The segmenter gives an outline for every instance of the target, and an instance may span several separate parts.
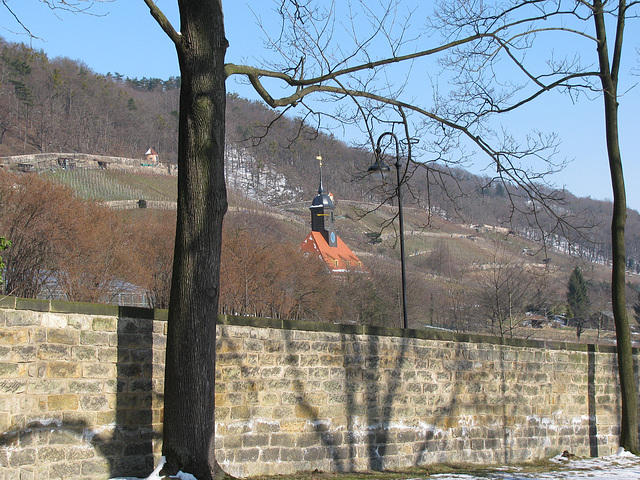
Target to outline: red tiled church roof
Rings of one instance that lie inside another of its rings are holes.
[[[311,231],[307,238],[301,243],[301,251],[309,253],[317,253],[325,262],[332,273],[358,272],[359,273],[371,273],[345,243],[341,240],[339,236],[336,239],[336,247],[330,247],[321,232]]]

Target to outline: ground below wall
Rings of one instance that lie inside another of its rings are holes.
[[[439,331],[413,331],[221,316],[218,324],[216,396],[216,454],[224,469],[236,476],[288,473],[305,470],[341,471],[393,469],[436,463],[517,463],[547,458],[566,450],[581,456],[612,454],[617,448],[619,404],[614,348],[460,335]],[[0,480],[105,479],[116,476],[147,476],[151,471],[160,453],[166,311],[5,298],[0,303]]]

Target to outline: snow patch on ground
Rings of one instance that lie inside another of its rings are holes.
[[[621,449],[613,456],[583,459],[569,459],[559,455],[550,460],[555,463],[560,463],[564,465],[563,469],[555,472],[527,473],[516,467],[503,467],[479,476],[467,474],[434,474],[427,477],[416,477],[410,480],[515,480],[582,480],[586,479],[599,480],[640,480],[640,458]],[[159,473],[165,461],[164,456],[155,471],[144,480],[162,480]],[[176,476],[170,478],[182,480],[197,480],[194,476],[181,472]],[[141,480],[139,479],[118,477],[110,480]]]
[[[159,464],[156,468],[145,480],[162,480],[163,477],[160,476],[160,472],[164,465],[166,460],[165,457],[161,457]],[[175,476],[168,477],[172,479],[185,480],[198,480],[192,475],[187,473],[180,472]],[[141,480],[131,477],[120,477],[109,479],[112,480]]]
[[[487,474],[481,477],[467,474],[436,474],[420,480],[484,480],[488,479],[497,480],[580,480],[584,479],[607,480],[640,480],[640,457],[634,455],[621,449],[613,456],[583,459],[567,459],[560,454],[550,460],[555,463],[561,463],[565,466],[562,470],[553,472],[531,473],[520,472],[513,468],[506,467]]]

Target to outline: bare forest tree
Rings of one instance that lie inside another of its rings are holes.
[[[175,111],[175,107],[159,104],[159,96],[125,82],[117,82],[112,75],[96,75],[84,64],[64,58],[49,59],[44,52],[32,49],[22,44],[11,44],[0,39],[0,141],[1,146],[5,132],[8,137],[20,135],[20,145],[8,145],[2,150],[14,153],[51,152],[74,152],[99,153],[137,158],[149,148],[148,141],[162,153],[164,163],[175,162],[175,143],[177,116],[168,112]],[[166,103],[177,103],[177,88],[169,88],[162,97]],[[139,121],[142,115],[146,121]]]
[[[329,274],[323,261],[314,256],[303,256],[297,245],[279,240],[288,237],[284,232],[273,235],[273,231],[278,229],[277,223],[273,222],[265,215],[246,213],[242,215],[228,215],[225,221],[221,265],[220,294],[220,310],[227,314],[323,321],[330,321],[341,316],[335,299],[338,282]]]
[[[176,220],[174,212],[148,212],[153,214],[136,219],[139,223],[139,240],[137,244],[137,254],[139,259],[141,276],[138,280],[138,284],[145,286],[150,307],[155,308],[167,309],[169,305]]]
[[[135,262],[132,228],[111,211],[94,203],[74,197],[71,191],[38,175],[15,175],[0,169],[0,229],[7,238],[11,238],[12,248],[6,252],[5,293],[26,298],[34,298],[54,285],[67,298],[74,301],[94,302],[107,301],[119,291],[127,277],[128,267],[131,261]]]
[[[545,297],[545,291],[547,272],[539,266],[525,263],[516,259],[499,239],[495,244],[494,254],[491,263],[483,266],[478,273],[478,289],[476,293],[486,328],[493,334],[503,337],[513,337],[517,330],[522,327],[528,311],[531,306],[539,303],[541,298]]]

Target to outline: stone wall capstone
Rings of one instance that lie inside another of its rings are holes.
[[[436,463],[509,464],[548,458],[566,450],[580,456],[606,455],[617,451],[619,427],[619,398],[615,349],[608,347],[463,335],[442,331],[418,331],[220,316],[217,333],[216,396],[216,457],[225,470],[236,476],[291,473],[305,470],[340,471],[393,470]],[[0,480],[105,479],[118,476],[146,477],[157,463],[161,449],[162,400],[167,311],[49,301],[26,300],[7,297],[0,300]]]

